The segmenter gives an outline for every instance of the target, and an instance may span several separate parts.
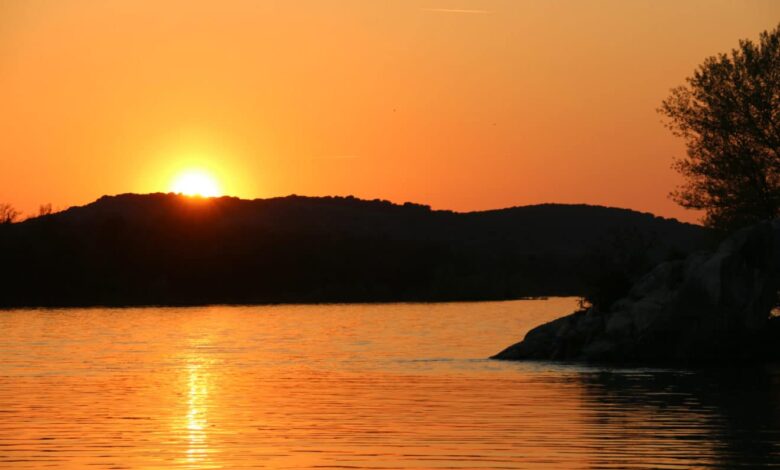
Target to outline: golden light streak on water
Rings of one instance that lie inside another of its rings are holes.
[[[207,379],[204,377],[199,364],[190,364],[187,366],[188,378],[188,407],[186,419],[188,433],[189,447],[187,451],[188,459],[188,463],[193,464],[199,463],[203,461],[208,449],[206,432],[207,424],[206,410],[205,406],[208,398],[208,390]]]

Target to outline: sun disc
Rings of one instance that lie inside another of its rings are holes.
[[[221,195],[218,185],[214,177],[206,172],[198,170],[191,170],[178,175],[173,182],[171,188],[172,192],[189,196],[214,197]]]

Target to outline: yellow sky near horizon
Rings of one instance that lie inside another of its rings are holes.
[[[655,110],[671,88],[681,83],[705,57],[734,48],[740,38],[752,38],[780,23],[780,1],[642,1],[469,0],[197,1],[0,0],[0,199],[30,213],[42,202],[61,207],[87,203],[107,193],[168,191],[177,174],[192,168],[213,173],[224,193],[247,198],[288,195],[343,195],[425,203],[437,208],[465,211],[548,202],[599,204],[624,207],[693,221],[697,216],[676,206],[666,195],[680,180],[670,168],[672,157],[684,154],[683,144],[663,127]]]

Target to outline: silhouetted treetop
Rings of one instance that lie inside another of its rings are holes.
[[[20,212],[7,203],[0,203],[0,224],[9,224],[14,222],[20,217]]]
[[[687,80],[687,84],[674,89],[658,110],[668,118],[668,126],[675,134],[684,138],[687,146],[687,156],[675,161],[674,167],[687,179],[672,195],[673,199],[684,207],[705,210],[705,224],[720,229],[733,229],[780,215],[780,25],[775,30],[761,33],[758,43],[743,39],[730,54],[720,54],[707,58]]]

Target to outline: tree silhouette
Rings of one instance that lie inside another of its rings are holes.
[[[9,204],[5,203],[0,203],[0,224],[8,224],[12,223],[18,219],[20,213]]]
[[[687,146],[687,156],[674,161],[674,167],[687,180],[670,195],[682,207],[705,210],[704,224],[715,228],[730,230],[780,215],[780,26],[771,31],[762,33],[757,44],[749,40],[741,40],[737,49],[707,58],[687,80],[687,84],[673,89],[658,111],[668,118],[667,125],[675,135],[684,138]]]
[[[39,206],[38,212],[36,216],[39,217],[50,215],[53,213],[53,208],[51,203],[46,203],[48,204],[43,204]]]

